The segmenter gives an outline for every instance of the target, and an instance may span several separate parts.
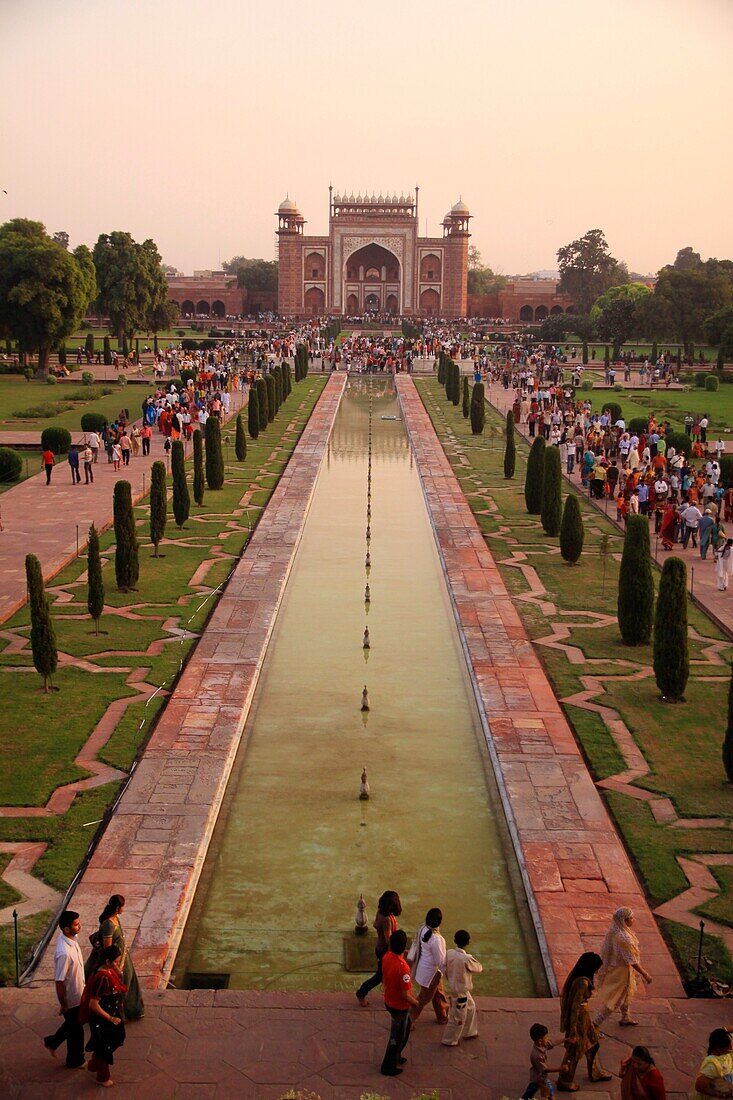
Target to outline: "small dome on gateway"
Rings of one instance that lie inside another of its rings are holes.
[[[459,198],[458,202],[454,204],[451,210],[451,214],[455,216],[470,216],[470,211],[467,205]]]
[[[450,224],[451,220],[452,212],[450,211],[448,212],[447,212],[443,220],[443,224],[446,225],[446,224]]]
[[[399,200],[399,204],[404,204],[406,201],[404,194],[405,193],[401,193]]]
[[[334,198],[334,202],[339,204],[342,200],[340,194],[337,193]]]
[[[372,194],[369,201],[372,203],[376,203],[377,201],[376,197],[373,192]]]
[[[377,200],[378,203],[384,203],[385,200],[384,199],[383,195],[380,193]]]
[[[359,194],[356,199],[356,203],[361,204],[363,200],[361,194]]]
[[[279,213],[296,213],[298,210],[296,203],[287,196],[286,199],[282,201],[279,207]]]

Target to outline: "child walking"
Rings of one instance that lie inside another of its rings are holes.
[[[482,964],[465,950],[470,942],[470,935],[466,930],[460,929],[454,935],[455,948],[446,952],[446,974],[450,988],[450,1007],[448,1019],[441,1042],[447,1046],[458,1046],[461,1038],[468,1039],[475,1038],[478,1034],[475,1003],[471,993],[473,981],[472,975],[483,971]]]
[[[559,1072],[562,1067],[548,1068],[547,1063],[548,1052],[557,1044],[550,1041],[548,1029],[545,1025],[536,1022],[530,1029],[529,1033],[533,1043],[530,1055],[530,1080],[522,1096],[522,1100],[531,1100],[538,1096],[546,1100],[551,1100],[555,1093],[554,1087],[548,1076],[549,1072]]]

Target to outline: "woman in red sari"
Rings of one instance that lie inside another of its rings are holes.
[[[621,1063],[620,1073],[621,1083],[621,1100],[666,1100],[666,1093],[664,1081],[648,1049],[642,1046],[637,1046],[633,1050],[631,1055]]]
[[[119,962],[122,952],[118,945],[113,944],[102,949],[100,966],[87,982],[82,1000],[82,1006],[88,1013],[91,1035],[87,1048],[93,1052],[86,1069],[97,1074],[96,1081],[104,1087],[111,1087],[114,1083],[111,1078],[110,1067],[114,1061],[114,1051],[125,1043],[124,1001],[127,988],[122,981]]]
[[[660,535],[662,542],[663,548],[668,551],[673,549],[676,530],[677,514],[674,504],[669,500],[665,505],[660,528]]]

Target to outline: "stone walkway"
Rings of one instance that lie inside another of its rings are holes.
[[[150,468],[154,460],[164,458],[164,436],[156,430],[153,434],[150,457],[131,457],[129,466],[117,472],[100,449],[98,464],[93,466],[94,484],[84,485],[82,469],[82,484],[73,485],[66,457],[60,455],[49,486],[45,485],[45,473],[41,472],[2,494],[0,500],[4,529],[0,534],[0,554],[3,560],[0,575],[0,624],[12,616],[26,601],[25,556],[30,550],[39,558],[46,582],[57,575],[86,544],[87,531],[93,521],[100,532],[112,523],[113,484],[120,479],[129,480],[134,504],[145,495],[150,483]],[[230,416],[235,416],[244,395],[238,390],[233,392]]]
[[[571,730],[524,629],[523,624],[411,379],[405,374],[397,377],[398,391],[478,695],[483,707],[487,740],[532,907],[533,899],[558,986],[582,950],[599,949],[610,913],[623,904],[633,908],[644,960],[654,977],[655,994],[681,996],[680,978],[601,798],[596,789]]]
[[[519,1097],[528,1080],[529,1028],[536,1020],[546,1023],[553,1038],[558,1034],[558,1001],[478,998],[480,1038],[453,1050],[440,1046],[441,1029],[425,1014],[406,1048],[408,1062],[400,1079],[385,1079],[378,1071],[387,1036],[387,1018],[376,990],[368,1009],[358,1008],[353,997],[342,994],[290,994],[169,990],[146,993],[146,1017],[128,1026],[126,1045],[115,1054],[115,1094],[122,1100],[275,1100],[294,1087],[305,1100],[359,1100],[366,1092],[371,1100],[406,1100],[436,1089],[441,1100],[495,1100]],[[64,1069],[62,1051],[58,1060],[50,1059],[40,1039],[59,1025],[52,1007],[54,995],[50,983],[36,989],[0,990],[0,1093],[9,1100],[71,1100],[100,1094],[89,1073]],[[664,1076],[669,1100],[685,1100],[705,1050],[708,1033],[726,1019],[723,1002],[655,999],[638,1006],[639,1028],[623,1029],[610,1019],[603,1027],[602,1060],[613,1074],[634,1043],[649,1045]],[[579,1099],[605,1100],[619,1095],[619,1080],[589,1086],[583,1070],[578,1072]],[[559,1054],[549,1061],[559,1065]]]
[[[119,892],[126,896],[125,927],[140,978],[147,987],[155,987],[168,977],[240,740],[270,636],[300,536],[345,381],[345,373],[330,377],[271,499],[160,719],[126,790],[71,900],[90,929],[110,893]],[[45,975],[49,964],[47,955],[40,966]]]

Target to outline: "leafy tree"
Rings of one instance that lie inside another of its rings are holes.
[[[656,682],[664,699],[670,702],[682,702],[689,675],[688,626],[687,620],[686,565],[681,558],[675,556],[666,558],[660,579],[655,612],[653,655],[653,664]]]
[[[68,250],[70,237],[67,231],[56,231],[52,236],[52,240],[57,244],[61,246],[64,250]]]
[[[131,487],[127,480],[120,480],[115,483],[113,501],[115,540],[115,570],[117,586],[120,591],[126,592],[135,587],[139,576],[138,543],[132,502]]]
[[[505,479],[510,479],[514,477],[516,461],[516,451],[514,425],[514,415],[512,410],[509,410],[506,415],[506,436],[504,462],[504,475]]]
[[[462,380],[462,414],[464,419],[468,419],[470,411],[470,398],[468,377],[464,376]]]
[[[596,299],[612,286],[628,281],[628,273],[624,265],[620,263],[611,255],[602,230],[590,230],[582,237],[560,248],[557,253],[560,278],[557,291],[571,295],[579,312],[588,313]]]
[[[195,503],[199,506],[203,506],[204,496],[204,468],[203,455],[202,434],[200,429],[196,429],[193,433],[193,462],[194,466],[193,481],[193,493]]]
[[[647,644],[651,637],[653,613],[654,589],[651,566],[649,524],[646,516],[636,515],[628,519],[620,568],[617,607],[617,614],[621,635],[625,644],[632,646]]]
[[[485,418],[485,407],[484,388],[483,383],[477,383],[473,385],[471,400],[470,417],[472,433],[475,435],[482,434],[484,430]]]
[[[584,526],[580,506],[577,495],[572,492],[566,497],[562,515],[562,520],[560,528],[560,550],[562,558],[570,564],[575,564],[581,555],[584,541]]]
[[[240,462],[246,460],[247,450],[246,438],[241,413],[238,413],[236,420],[235,447],[235,453],[237,458]]]
[[[255,383],[258,401],[259,430],[262,431],[266,429],[270,419],[269,415],[268,394],[266,384],[264,378],[258,378]]]
[[[177,527],[182,528],[189,517],[190,511],[190,497],[187,482],[185,463],[184,446],[182,440],[177,440],[172,443],[171,456],[171,467],[173,487],[172,502],[174,516]]]
[[[278,262],[240,256],[235,256],[221,265],[228,274],[236,274],[238,287],[246,287],[250,291],[255,290],[276,291],[278,287]]]
[[[541,341],[556,344],[562,342],[565,338],[567,334],[575,331],[572,314],[564,314],[550,315],[541,324],[539,332],[539,337]]]
[[[597,322],[598,332],[601,338],[611,340],[613,344],[612,356],[614,361],[619,359],[622,345],[627,341],[634,331],[636,308],[633,300],[628,297],[616,297],[600,310]]]
[[[619,299],[626,299],[637,305],[644,299],[651,295],[651,290],[643,283],[629,283],[611,287],[595,301],[591,310],[590,317],[592,324],[597,325],[602,312],[612,303]]]
[[[273,421],[277,411],[276,404],[276,394],[275,383],[273,375],[269,371],[265,378],[265,383],[267,390],[268,424]]]
[[[159,544],[164,535],[167,517],[167,502],[166,469],[164,461],[157,460],[152,464],[151,473],[150,498],[150,536],[154,549],[154,557],[159,557]]]
[[[87,560],[88,593],[87,598],[87,606],[89,614],[95,625],[95,634],[99,635],[99,623],[104,607],[105,590],[104,586],[98,533],[94,524],[90,526],[88,537]]]
[[[47,374],[50,351],[77,329],[90,302],[96,294],[95,272],[88,247],[80,246],[72,253],[50,238],[41,223],[22,219],[14,219],[0,226],[0,332],[17,340],[23,352],[37,351],[39,374]]]
[[[666,308],[670,326],[665,335],[681,341],[687,352],[693,342],[704,337],[703,325],[706,318],[733,303],[733,284],[726,268],[717,261],[710,262],[693,270],[679,270],[673,267],[666,267],[659,272],[654,295]]]
[[[540,515],[542,511],[544,474],[546,442],[543,436],[537,436],[533,441],[528,458],[525,479],[525,502],[528,513],[532,515]]]
[[[208,416],[205,427],[205,460],[206,482],[209,489],[218,490],[222,488],[224,483],[224,463],[223,459],[220,422],[218,417]]]
[[[708,343],[713,346],[718,346],[722,343],[724,333],[733,326],[733,303],[716,311],[708,316],[703,322],[703,329],[705,337]]]
[[[557,537],[560,532],[562,513],[562,475],[559,449],[556,445],[545,448],[542,498],[541,521],[545,533],[551,537]]]
[[[634,333],[637,337],[655,340],[663,339],[671,333],[673,329],[672,315],[669,304],[663,297],[654,292],[636,302]],[[656,361],[659,356],[652,353],[652,360]]]
[[[732,673],[729,685],[727,723],[722,752],[724,767],[728,781],[733,783],[733,665],[731,665]]]
[[[702,265],[701,255],[693,250],[691,246],[686,246],[678,251],[676,258],[673,265],[674,269],[685,271],[694,270]]]
[[[129,344],[138,330],[157,331],[171,323],[173,313],[168,303],[168,285],[162,270],[160,255],[154,242],[149,239],[140,244],[127,232],[116,231],[110,234],[101,234],[94,247],[93,256],[99,287],[97,306],[100,312],[109,317],[112,330],[121,342],[126,339]]]
[[[51,678],[56,670],[58,662],[54,627],[51,617],[48,598],[45,593],[40,563],[35,555],[28,554],[25,560],[28,596],[31,622],[30,638],[34,664],[37,671],[43,678],[43,693],[49,693]]]
[[[256,385],[252,385],[249,390],[248,405],[248,431],[251,439],[256,440],[259,434],[259,404],[258,391]]]

